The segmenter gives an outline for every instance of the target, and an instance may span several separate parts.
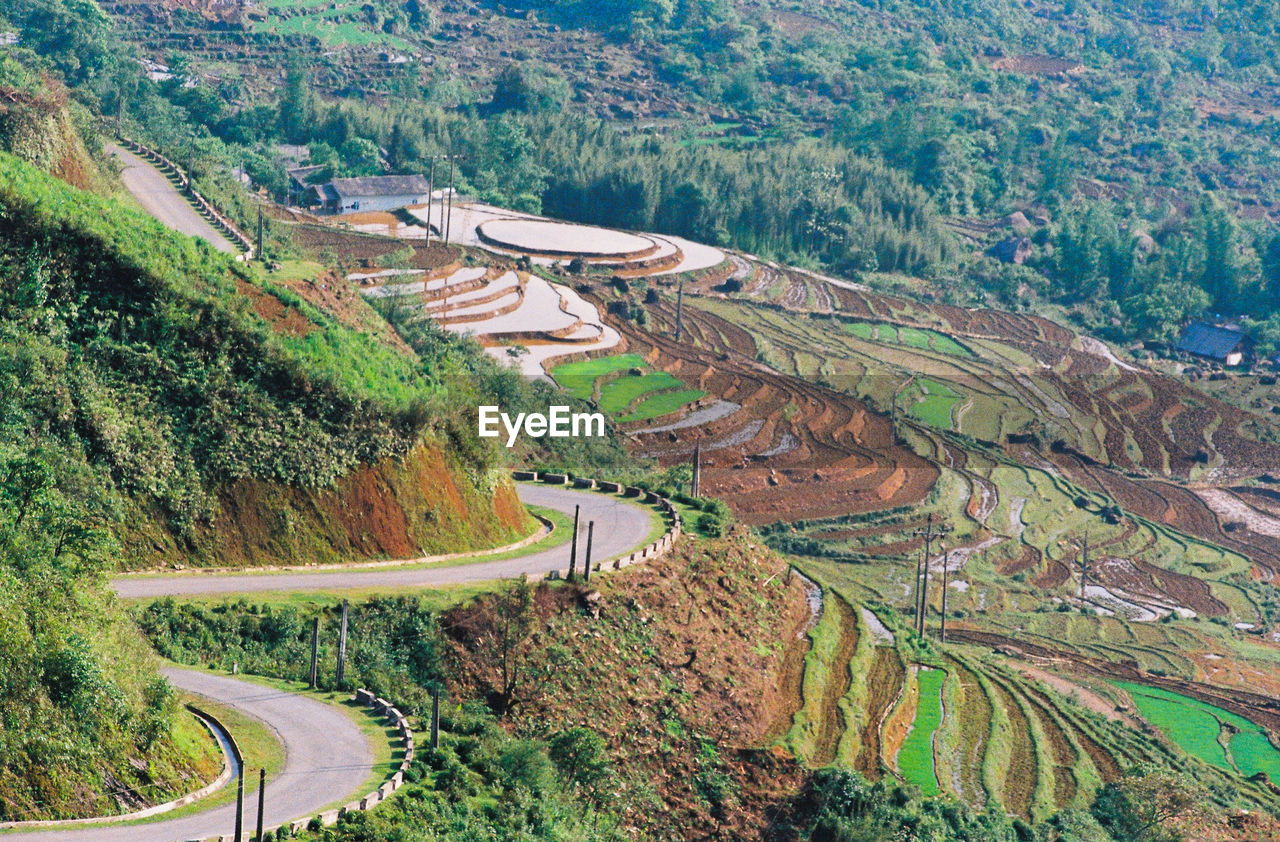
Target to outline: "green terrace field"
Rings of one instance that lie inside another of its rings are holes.
[[[907,781],[919,787],[926,794],[933,795],[939,792],[938,782],[934,759],[934,736],[943,720],[942,691],[946,673],[936,669],[919,669],[916,676],[919,690],[919,700],[913,725],[900,750],[897,758],[899,770]]]
[[[1280,779],[1280,752],[1271,742],[1264,729],[1242,717],[1218,707],[1193,698],[1163,689],[1117,680],[1116,685],[1127,691],[1144,718],[1162,731],[1184,751],[1220,769],[1237,772],[1246,778],[1263,771],[1273,780]]]
[[[898,326],[886,323],[851,322],[844,326],[850,333],[862,339],[887,344],[901,344],[921,350],[933,350],[941,353],[964,357],[974,357],[973,352],[948,335],[932,330],[906,326]]]
[[[665,371],[655,371],[637,354],[623,354],[561,364],[552,368],[551,375],[560,386],[576,397],[594,401],[601,411],[613,416],[621,423],[644,421],[675,413],[685,406],[707,396],[705,391],[688,387],[684,381]]]

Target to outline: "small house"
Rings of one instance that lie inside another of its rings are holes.
[[[411,206],[427,204],[430,187],[428,180],[420,175],[390,175],[352,178],[336,178],[324,184],[316,185],[316,203],[329,213],[342,214],[377,211],[392,211]]]
[[[1179,351],[1203,358],[1215,360],[1227,366],[1236,366],[1242,364],[1249,349],[1249,338],[1241,331],[1235,328],[1214,325],[1196,320],[1184,328],[1175,347]]]

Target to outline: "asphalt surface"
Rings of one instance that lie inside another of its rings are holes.
[[[122,598],[153,598],[167,596],[274,591],[309,591],[330,589],[381,588],[388,589],[426,587],[518,577],[525,574],[544,574],[554,569],[564,573],[568,568],[571,536],[565,533],[563,541],[540,552],[503,560],[419,568],[341,569],[253,574],[174,574],[116,577],[111,584]],[[581,506],[581,536],[579,542],[579,565],[585,560],[587,522],[595,520],[592,561],[604,561],[633,552],[645,543],[654,525],[650,509],[612,495],[543,485],[518,485],[518,494],[524,503],[558,510],[572,516],[576,504]]]
[[[193,208],[177,188],[158,170],[144,159],[114,144],[107,144],[106,149],[121,160],[124,166],[121,176],[124,185],[146,211],[168,227],[181,233],[207,240],[216,250],[227,253],[236,253],[234,245]]]
[[[338,801],[344,802],[363,796],[362,785],[373,771],[374,754],[364,733],[343,711],[319,701],[229,677],[169,667],[163,671],[176,688],[222,703],[265,723],[283,742],[286,756],[284,768],[266,783],[265,824],[269,826],[316,814]],[[220,834],[231,835],[235,828],[235,802],[187,816],[131,826],[100,824],[67,829],[0,833],[0,839],[45,840],[60,842],[180,842]],[[244,831],[253,832],[256,823],[257,793],[246,800]],[[236,786],[234,778],[227,786]]]

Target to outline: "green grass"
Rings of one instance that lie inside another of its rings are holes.
[[[913,726],[902,745],[898,755],[899,770],[907,781],[919,787],[927,795],[936,795],[939,791],[933,752],[933,735],[941,724],[943,715],[941,693],[946,676],[942,669],[921,669],[917,674],[919,689],[919,700]]]
[[[1115,681],[1116,685],[1127,691],[1143,716],[1187,753],[1226,771],[1237,771],[1246,777],[1265,771],[1272,780],[1280,779],[1280,752],[1270,741],[1261,727],[1239,715],[1193,698],[1162,689],[1129,682]],[[1227,744],[1230,752],[1229,758],[1220,741],[1224,724],[1234,730]]]
[[[701,399],[708,394],[704,391],[697,389],[683,389],[674,391],[660,393],[646,398],[640,402],[633,412],[619,418],[618,421],[622,423],[647,420],[665,415],[676,411],[685,405]]]
[[[605,413],[615,415],[627,409],[634,401],[651,392],[683,388],[685,383],[667,372],[658,371],[640,375],[626,375],[610,381],[602,387],[598,406]]]
[[[552,368],[551,374],[558,384],[570,394],[581,399],[588,400],[592,397],[595,382],[599,377],[633,368],[646,368],[644,360],[638,354],[622,354],[618,355],[560,364]]]

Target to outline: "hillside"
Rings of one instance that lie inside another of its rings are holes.
[[[0,746],[0,818],[15,819],[106,814],[143,806],[194,789],[218,770],[216,747],[155,669],[154,657],[105,589],[105,575],[115,570],[158,565],[291,563],[408,556],[506,544],[533,529],[495,452],[460,449],[458,429],[449,425],[449,389],[422,376],[423,361],[405,347],[393,348],[349,329],[295,296],[288,303],[309,326],[304,335],[280,333],[236,291],[261,284],[260,298],[277,294],[257,275],[110,199],[76,189],[11,154],[0,152],[0,525],[4,610]],[[33,160],[60,173],[92,173],[94,164],[51,88],[9,103],[6,143],[26,157],[32,148],[52,151]]]

